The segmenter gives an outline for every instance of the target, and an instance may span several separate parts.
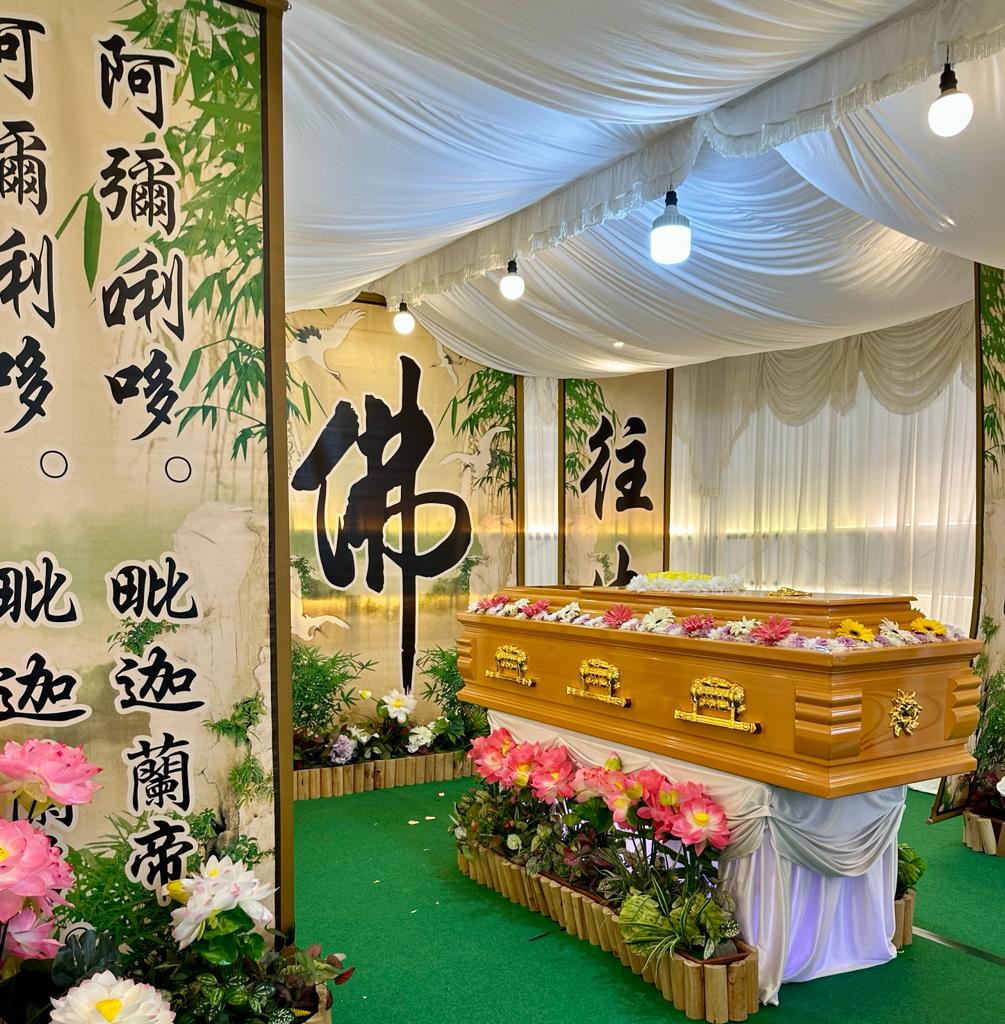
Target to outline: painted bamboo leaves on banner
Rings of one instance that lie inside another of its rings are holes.
[[[296,313],[288,316],[287,361],[295,380],[314,397],[315,421],[291,420],[291,501],[295,566],[291,571],[295,635],[329,651],[350,650],[377,662],[386,685],[411,687],[417,650],[452,642],[457,632],[455,613],[475,595],[498,590],[513,582],[515,571],[515,454],[516,406],[514,377],[476,365],[449,351],[418,327],[407,339],[393,332],[387,311],[357,303],[335,310]]]
[[[564,481],[566,514],[564,528],[566,583],[624,586],[635,574],[663,569],[663,551],[667,384],[665,372],[599,381],[569,379],[564,382]]]
[[[260,723],[269,717],[268,489],[265,450],[261,42],[258,16],[225,0],[104,0],[68,5],[58,0],[3,0],[0,4],[0,87],[4,109],[0,154],[0,448],[9,472],[0,499],[5,531],[0,568],[0,739],[52,733],[86,746],[89,757],[103,766],[103,788],[85,821],[60,823],[80,842],[103,832],[105,814],[136,816],[134,878],[153,887],[189,840],[187,817],[207,814],[272,846],[271,730],[250,728],[240,742],[211,728],[244,701],[261,702]]]

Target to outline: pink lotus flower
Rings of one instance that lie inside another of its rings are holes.
[[[652,768],[644,768],[635,772],[633,778],[641,784],[643,788],[642,800],[648,803],[653,802],[664,784],[669,784],[667,777],[661,772]]]
[[[617,629],[633,618],[633,614],[632,609],[627,605],[620,602],[609,607],[604,613],[602,617],[602,625],[607,628]]]
[[[86,804],[90,802],[99,785],[90,780],[102,769],[88,762],[80,747],[73,748],[52,740],[31,738],[22,743],[8,741],[0,754],[0,792],[8,793],[29,810],[33,807],[39,814],[52,804],[64,806]]]
[[[468,754],[473,761],[480,775],[488,782],[499,782],[503,780],[505,759],[514,746],[515,740],[506,728],[498,728],[487,736],[475,739]]]
[[[525,788],[529,783],[540,755],[540,749],[538,745],[525,742],[515,746],[505,758],[500,783],[515,789]]]
[[[683,618],[680,622],[680,626],[684,634],[688,636],[698,636],[705,637],[714,627],[714,618],[711,614],[705,615],[696,614]]]
[[[721,850],[728,844],[730,836],[728,825],[723,808],[704,796],[684,801],[672,826],[672,834],[678,838],[685,844],[694,846],[699,857],[709,843],[715,848]]]
[[[22,910],[27,900],[34,900],[41,910],[49,910],[54,903],[66,903],[56,890],[68,888],[73,884],[73,874],[58,849],[41,829],[23,820],[11,822],[0,818],[0,923],[9,921]]]
[[[641,819],[651,820],[655,829],[657,838],[662,838],[671,834],[683,803],[693,799],[700,799],[703,795],[702,785],[695,783],[675,783],[663,777],[659,785],[645,794],[637,813]]]
[[[555,803],[558,799],[572,796],[574,791],[574,780],[576,773],[576,765],[571,759],[565,746],[560,746],[540,753],[530,779],[535,797],[549,804]]]
[[[52,937],[56,927],[55,920],[50,917],[46,919],[41,917],[32,906],[26,906],[8,921],[5,948],[6,953],[21,960],[38,959],[52,959],[63,943]]]
[[[605,803],[613,815],[614,823],[620,828],[634,829],[635,826],[630,817],[642,798],[643,786],[636,778],[618,771],[609,772],[604,795]]]
[[[588,800],[604,796],[607,790],[609,769],[602,767],[591,766],[579,768],[573,780],[573,787],[577,803],[584,803]]]
[[[792,620],[771,615],[768,619],[749,631],[749,638],[758,644],[773,645],[785,639],[792,631]]]
[[[549,603],[547,599],[542,599],[524,606],[519,609],[518,613],[532,619],[537,615],[547,612],[549,608]]]

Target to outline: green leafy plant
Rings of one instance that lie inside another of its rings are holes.
[[[265,701],[261,692],[256,692],[253,696],[242,699],[234,703],[231,714],[225,718],[204,720],[203,724],[208,730],[218,736],[230,739],[236,745],[246,744],[250,742],[250,733],[262,720],[265,714]]]
[[[601,384],[596,380],[568,379],[564,382],[565,390],[564,445],[564,470],[566,490],[574,494],[579,494],[579,481],[588,467],[589,439],[599,424],[602,416],[607,415],[616,431],[617,427],[617,417],[605,398]]]
[[[140,622],[136,622],[129,620],[122,620],[121,628],[106,638],[110,650],[117,645],[124,650],[137,656],[142,656],[146,648],[156,637],[165,633],[173,633],[177,631],[179,625],[172,623],[147,619]]]
[[[249,751],[241,762],[233,767],[228,774],[228,784],[239,806],[255,798],[270,798],[273,792],[273,774],[265,770],[258,759]]]
[[[306,597],[312,589],[316,581],[312,566],[309,560],[306,556],[299,556],[291,557],[290,562],[291,566],[297,573],[301,587],[301,592]]]
[[[1005,423],[1002,418],[1005,405],[1005,271],[981,263],[979,274],[979,298],[982,358],[981,363],[984,400],[983,413],[984,461],[997,472],[1001,471],[998,459],[1005,442]]]
[[[909,889],[914,889],[927,868],[926,863],[917,852],[908,843],[898,843],[898,864],[896,894],[896,899],[902,899]]]
[[[452,734],[460,742],[468,743],[476,737],[487,735],[489,728],[487,710],[462,700],[457,696],[464,684],[458,668],[458,657],[456,648],[449,649],[437,646],[421,652],[417,660],[417,665],[425,679],[424,699],[435,702],[453,727]]]
[[[356,684],[364,672],[371,671],[375,663],[348,652],[340,651],[326,658],[317,648],[293,640],[292,653],[292,714],[294,731],[313,737],[326,736],[334,731],[346,712],[356,703]]]

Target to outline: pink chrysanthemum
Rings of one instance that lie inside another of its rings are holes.
[[[519,614],[529,618],[533,618],[538,615],[547,612],[549,608],[549,603],[547,599],[542,599],[524,606],[519,609]]]
[[[705,615],[696,614],[683,618],[680,622],[680,626],[684,634],[688,636],[696,636],[705,637],[714,627],[714,618],[711,614]]]
[[[623,603],[618,603],[609,607],[604,613],[602,617],[602,623],[605,628],[617,629],[634,617],[631,607]]]
[[[759,624],[750,631],[749,636],[754,642],[765,645],[774,645],[785,639],[792,631],[792,620],[787,618],[781,618],[771,615],[767,620]]]

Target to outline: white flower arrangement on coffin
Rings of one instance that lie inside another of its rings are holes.
[[[661,632],[675,623],[675,617],[671,607],[661,606],[651,610],[644,615],[638,628],[644,632]]]
[[[64,996],[52,1000],[51,1021],[55,1024],[154,1024],[171,1024],[176,1016],[168,1004],[152,986],[127,979],[118,979],[109,971],[104,971],[83,981]]]
[[[498,614],[503,617],[511,617],[516,616],[521,609],[527,606],[531,603],[529,598],[524,597],[508,603],[499,610]]]
[[[915,645],[921,643],[920,638],[909,630],[901,628],[899,624],[889,619],[884,619],[879,624],[878,631],[880,635],[888,640],[891,645],[898,646]]]
[[[743,617],[739,620],[735,620],[726,622],[724,628],[726,633],[732,637],[748,637],[751,631],[759,625],[760,620]]]
[[[582,614],[581,608],[578,601],[573,601],[552,612],[549,612],[544,615],[544,621],[558,622],[568,624],[572,622]]]
[[[706,578],[677,578],[657,577],[651,578],[641,575],[635,577],[627,584],[627,590],[634,592],[663,592],[700,594],[705,593],[738,593],[746,589],[740,577],[734,573],[726,575],[717,575]]]
[[[196,873],[187,878],[168,884],[167,893],[182,905],[172,911],[173,935],[182,950],[199,939],[220,914],[239,908],[249,917],[256,931],[263,933],[274,917],[261,901],[276,891],[267,887],[240,861],[211,856]]]

